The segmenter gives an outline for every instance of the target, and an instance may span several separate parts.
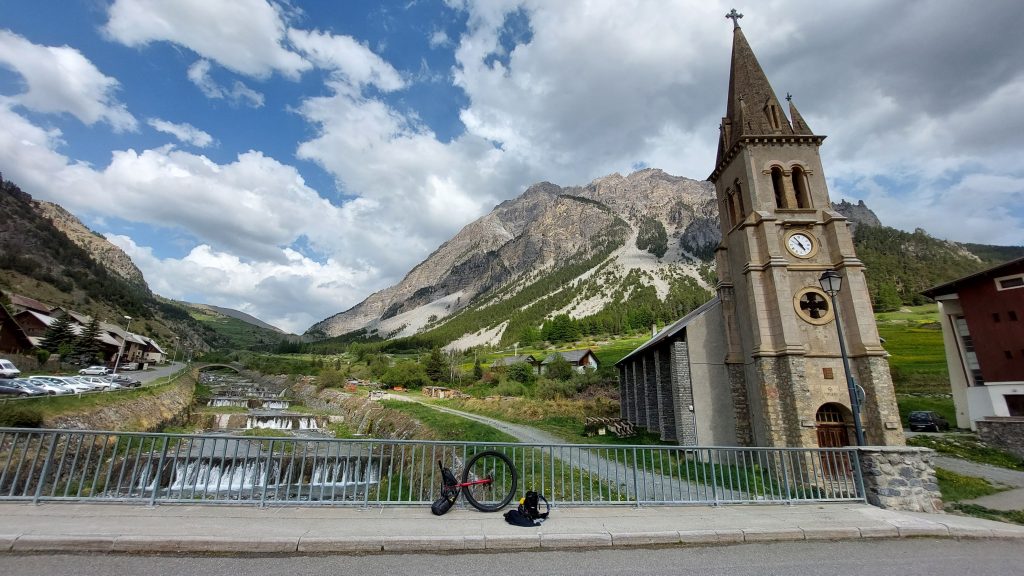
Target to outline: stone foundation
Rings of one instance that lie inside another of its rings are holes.
[[[990,446],[1007,451],[1019,457],[1024,459],[1024,417],[990,417],[976,422],[979,439]]]
[[[932,463],[933,450],[925,448],[870,446],[857,449],[863,476],[865,493],[868,503],[884,509],[907,511],[935,513],[941,512],[943,506]]]

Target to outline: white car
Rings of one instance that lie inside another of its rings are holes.
[[[77,377],[58,377],[62,380],[62,384],[72,392],[77,394],[94,390],[92,385],[78,380]]]
[[[26,379],[32,384],[43,388],[51,395],[59,395],[73,393],[60,378],[51,376],[31,376]]]
[[[104,376],[108,374],[110,370],[104,366],[94,365],[80,370],[79,373],[81,375],[100,376]]]
[[[4,359],[0,359],[0,378],[16,378],[20,376],[20,371],[11,361]]]
[[[92,390],[107,390],[110,388],[111,382],[108,380],[99,376],[85,375],[76,377],[77,380],[90,386]]]

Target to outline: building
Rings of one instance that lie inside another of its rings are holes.
[[[0,353],[28,353],[34,346],[24,331],[7,309],[7,308],[0,303]]]
[[[999,418],[1024,417],[1024,257],[932,288],[922,293],[937,302],[958,427],[978,430],[980,422]]]
[[[533,355],[514,355],[516,356],[500,357],[494,360],[491,365],[491,368],[506,368],[518,364],[526,363],[539,372],[541,363]]]
[[[564,359],[572,366],[574,370],[581,373],[588,369],[596,370],[599,366],[599,361],[590,349],[580,349],[553,353],[547,356],[541,363],[541,373],[546,372],[546,368],[558,355]]]
[[[733,11],[734,31],[726,111],[721,123],[717,162],[709,178],[716,186],[722,240],[716,251],[717,297],[664,330],[618,363],[622,417],[681,444],[803,447],[853,445],[853,418],[831,298],[819,287],[819,278],[825,271],[836,271],[843,277],[843,288],[836,296],[853,377],[866,393],[860,411],[868,445],[902,445],[904,440],[888,366],[874,320],[862,262],[857,259],[846,218],[832,209],[818,150],[826,137],[813,133],[788,96],[788,117],[738,24],[739,15]]]

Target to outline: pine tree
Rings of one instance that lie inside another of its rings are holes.
[[[435,347],[431,351],[425,362],[425,370],[428,377],[435,382],[441,382],[447,373],[447,363],[440,349]]]
[[[69,353],[74,350],[74,346],[77,339],[69,314],[64,314],[49,325],[38,347],[48,350],[52,353],[60,353],[62,349]]]
[[[85,363],[91,363],[96,361],[101,351],[99,339],[101,331],[99,323],[97,319],[93,318],[78,337],[74,340],[74,348],[71,354]]]
[[[484,374],[481,363],[479,358],[477,358],[474,363],[473,370],[473,375],[474,379],[478,381],[482,379]]]

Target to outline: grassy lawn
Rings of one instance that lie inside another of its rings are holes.
[[[938,434],[920,435],[908,439],[908,445],[931,448],[939,453],[979,463],[992,465],[1011,469],[1024,471],[1024,460],[1014,455],[988,446],[982,443],[972,434]]]
[[[944,502],[948,503],[959,502],[997,493],[1006,489],[994,486],[986,479],[962,475],[940,468],[936,468],[936,477]]]
[[[950,393],[949,378],[936,305],[924,305],[904,309],[898,312],[875,314],[880,336],[885,339],[884,347],[890,354],[889,361],[896,393]]]

